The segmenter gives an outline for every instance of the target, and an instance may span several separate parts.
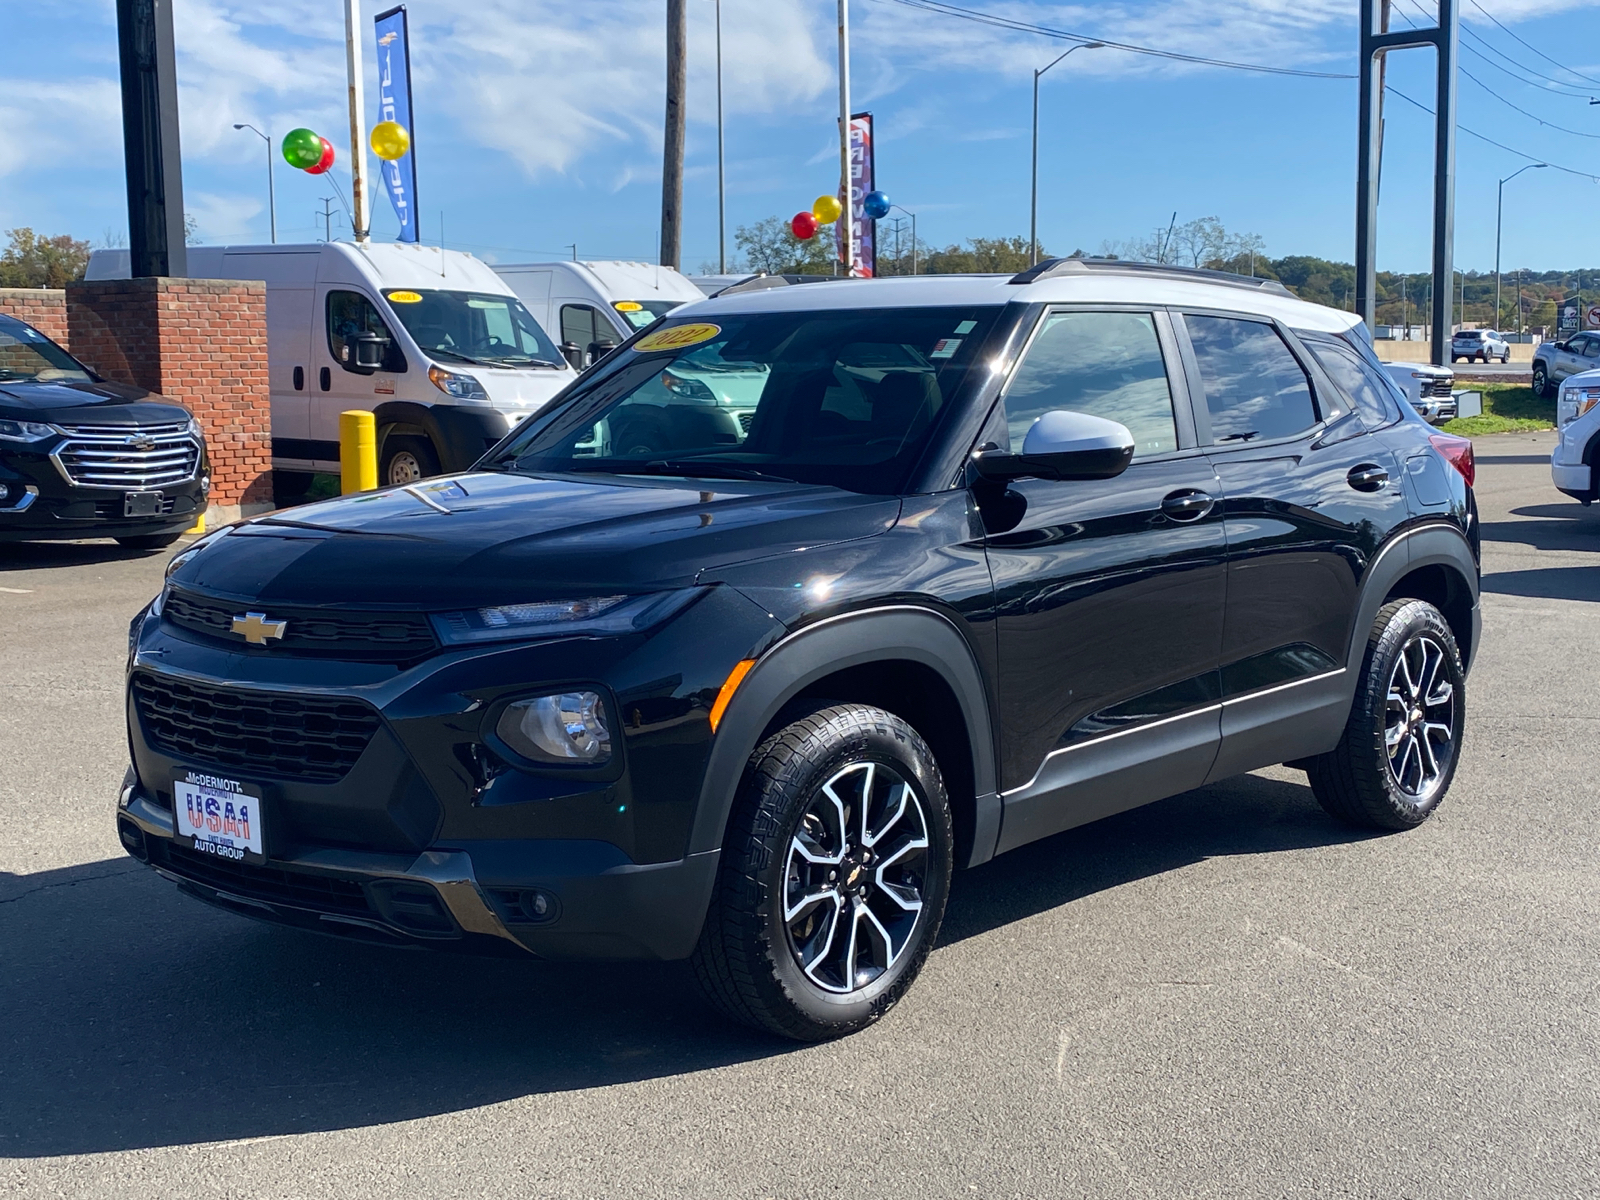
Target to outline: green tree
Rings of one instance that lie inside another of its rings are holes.
[[[941,250],[924,251],[920,271],[929,274],[962,273],[1015,273],[1026,269],[1030,264],[1029,241],[1022,235],[1006,238],[972,238],[965,245],[953,244]],[[1050,256],[1041,245],[1040,260]]]
[[[91,247],[89,242],[62,235],[50,238],[39,237],[31,228],[21,227],[7,231],[9,243],[0,256],[0,286],[28,288],[62,288],[69,282],[82,279],[86,270]]]
[[[813,238],[802,241],[794,236],[787,220],[775,215],[736,229],[735,240],[750,271],[771,274],[834,274],[834,240],[831,226],[820,230]]]

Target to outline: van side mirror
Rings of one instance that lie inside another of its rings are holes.
[[[560,344],[559,350],[573,370],[581,372],[585,368],[584,351],[574,341],[569,340]]]
[[[357,373],[370,374],[382,368],[390,343],[389,338],[370,331],[363,331],[354,335],[349,341],[353,347],[353,362],[346,364]]]
[[[991,449],[980,450],[973,457],[973,465],[980,479],[1001,483],[1027,477],[1055,480],[1093,480],[1114,478],[1124,472],[1134,455],[1135,441],[1130,431],[1120,423],[1083,413],[1057,410],[1042,414],[1027,431],[1021,452],[1014,454]]]
[[[616,347],[616,343],[608,338],[591,342],[587,349],[587,358],[590,366],[597,364],[611,353]]]

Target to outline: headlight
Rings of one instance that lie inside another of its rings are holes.
[[[691,604],[704,589],[689,588],[678,591],[632,596],[617,595],[575,600],[562,600],[500,606],[434,614],[431,619],[442,642],[449,646],[491,641],[583,635],[614,635],[635,632],[663,620]]]
[[[496,725],[496,735],[519,754],[529,759],[546,762],[600,764],[610,759],[612,749],[604,702],[596,692],[584,690],[542,696],[513,703],[506,708]]]
[[[191,416],[187,426],[186,432],[199,440],[204,441],[204,431],[198,419]]]
[[[38,422],[0,419],[0,440],[19,442],[38,442],[56,435],[56,431],[51,425]]]
[[[442,391],[456,399],[488,400],[487,394],[476,377],[466,373],[452,372],[435,365],[429,367],[428,375],[431,382]]]

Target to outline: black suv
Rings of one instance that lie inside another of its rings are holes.
[[[684,308],[628,342],[463,474],[271,514],[218,532],[173,558],[165,590],[131,626],[127,705],[133,762],[116,814],[123,845],[194,896],[242,915],[389,944],[577,958],[691,958],[711,999],[736,1019],[797,1039],[851,1032],[883,1014],[909,986],[936,939],[953,870],[1098,818],[1271,763],[1303,768],[1327,811],[1353,824],[1403,830],[1424,821],[1446,794],[1461,751],[1466,668],[1479,638],[1478,552],[1470,443],[1433,432],[1393,389],[1354,318],[1239,277],[1066,260],[1008,277],[902,278],[730,292]]]
[[[158,549],[171,544],[204,513],[210,482],[206,448],[200,427],[188,411],[143,388],[107,383],[34,327],[0,313],[0,541],[110,537],[133,549]]]

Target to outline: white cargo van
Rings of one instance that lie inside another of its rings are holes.
[[[680,305],[704,299],[704,293],[675,269],[646,263],[619,261],[560,261],[543,263],[497,265],[492,269],[509,284],[541,325],[560,340],[563,353],[580,370],[608,350]]]
[[[469,253],[408,244],[332,242],[189,248],[188,273],[195,278],[262,280],[266,283],[273,468],[290,473],[339,470],[338,416],[347,409],[370,409],[376,414],[381,484],[396,484],[469,466],[521,419],[541,409],[576,375],[545,330],[500,277]],[[88,279],[127,278],[130,269],[127,250],[97,250],[91,256]]]

